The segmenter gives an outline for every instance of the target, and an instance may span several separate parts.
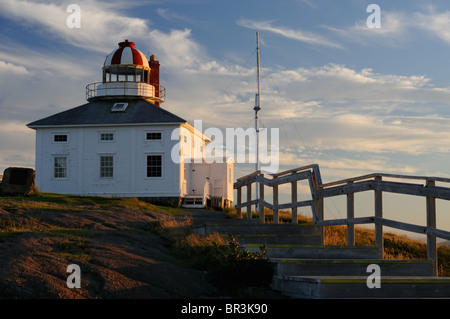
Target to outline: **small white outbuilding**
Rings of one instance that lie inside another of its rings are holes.
[[[107,56],[104,63],[102,82],[89,84],[86,88],[87,103],[30,123],[26,125],[36,131],[36,154],[35,158],[36,184],[41,191],[68,194],[128,197],[136,197],[155,202],[163,202],[178,206],[198,207],[211,206],[230,207],[233,200],[233,161],[222,159],[211,162],[203,160],[205,145],[211,140],[184,119],[160,107],[165,97],[165,88],[159,84],[159,63],[152,54],[149,61],[136,47],[133,42],[126,40],[119,43],[119,47]],[[197,155],[196,160],[189,156],[185,153]]]

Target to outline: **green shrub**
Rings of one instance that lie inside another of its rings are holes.
[[[257,252],[251,252],[241,248],[235,238],[230,234],[226,235],[215,233],[202,236],[191,234],[179,240],[176,246],[176,254],[190,266],[199,269],[204,270],[208,272],[208,280],[218,288],[227,291],[237,290],[248,287],[269,287],[273,276],[274,271],[272,265],[266,256],[265,246],[261,248],[261,253]]]
[[[271,284],[274,270],[266,255],[265,247],[261,247],[262,253],[253,252],[240,248],[238,243],[232,235],[229,235],[229,243],[221,248],[221,254],[219,262],[209,269],[209,280],[217,287],[227,291],[236,290],[248,287],[262,287],[267,288]]]

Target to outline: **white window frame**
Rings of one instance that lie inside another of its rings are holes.
[[[114,179],[115,173],[114,175],[115,162],[115,158],[114,154],[113,154],[107,153],[109,154],[99,154],[98,160],[99,159],[98,165],[99,169],[99,175],[98,173],[99,179]],[[102,158],[105,157],[111,157],[112,159],[112,166],[103,167],[102,164]],[[112,168],[112,176],[102,176],[102,168]]]
[[[145,156],[145,162],[144,160],[145,166],[145,179],[151,180],[158,179],[163,179],[164,177],[164,157],[163,153],[146,153]],[[148,157],[150,156],[160,156],[161,158],[161,176],[148,176]]]
[[[98,134],[99,142],[102,143],[111,143],[115,142],[115,132],[113,131],[99,131],[99,136]],[[106,140],[102,139],[102,135],[106,135],[104,134],[110,134],[112,135],[112,139],[110,140]]]
[[[68,156],[64,154],[54,154],[52,164],[53,162],[52,169],[52,179],[55,180],[68,180],[69,176],[68,171],[68,162],[69,164]],[[57,158],[61,158],[65,160],[65,167],[56,167],[57,162],[56,161]],[[65,176],[61,177],[60,176],[56,176],[56,169],[63,169],[63,172],[65,172]]]
[[[146,130],[145,133],[145,140],[148,142],[159,142],[163,141],[163,132],[159,130]],[[148,134],[152,134],[153,133],[158,133],[160,134],[160,138],[158,139],[150,139],[148,138]]]
[[[65,131],[66,132],[52,132],[52,143],[57,144],[62,144],[69,143],[69,139],[70,137],[69,132]],[[66,136],[66,141],[55,141],[56,136]]]

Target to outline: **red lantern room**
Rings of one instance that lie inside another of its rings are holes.
[[[165,92],[165,88],[159,85],[159,62],[155,60],[155,56],[151,55],[150,63],[142,52],[135,48],[135,43],[126,40],[119,43],[119,48],[110,53],[104,61],[103,70],[102,82],[90,83],[86,88],[87,101],[98,98],[127,97],[138,97],[143,98],[159,106],[160,103],[164,102]]]

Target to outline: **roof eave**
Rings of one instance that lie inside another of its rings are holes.
[[[147,126],[170,125],[182,125],[188,122],[185,122],[180,121],[178,122],[166,122],[144,123],[122,123],[116,124],[116,123],[94,124],[70,124],[38,125],[31,125],[32,123],[25,125],[28,127],[32,129],[53,128],[75,128],[96,127],[100,127],[123,126]]]

